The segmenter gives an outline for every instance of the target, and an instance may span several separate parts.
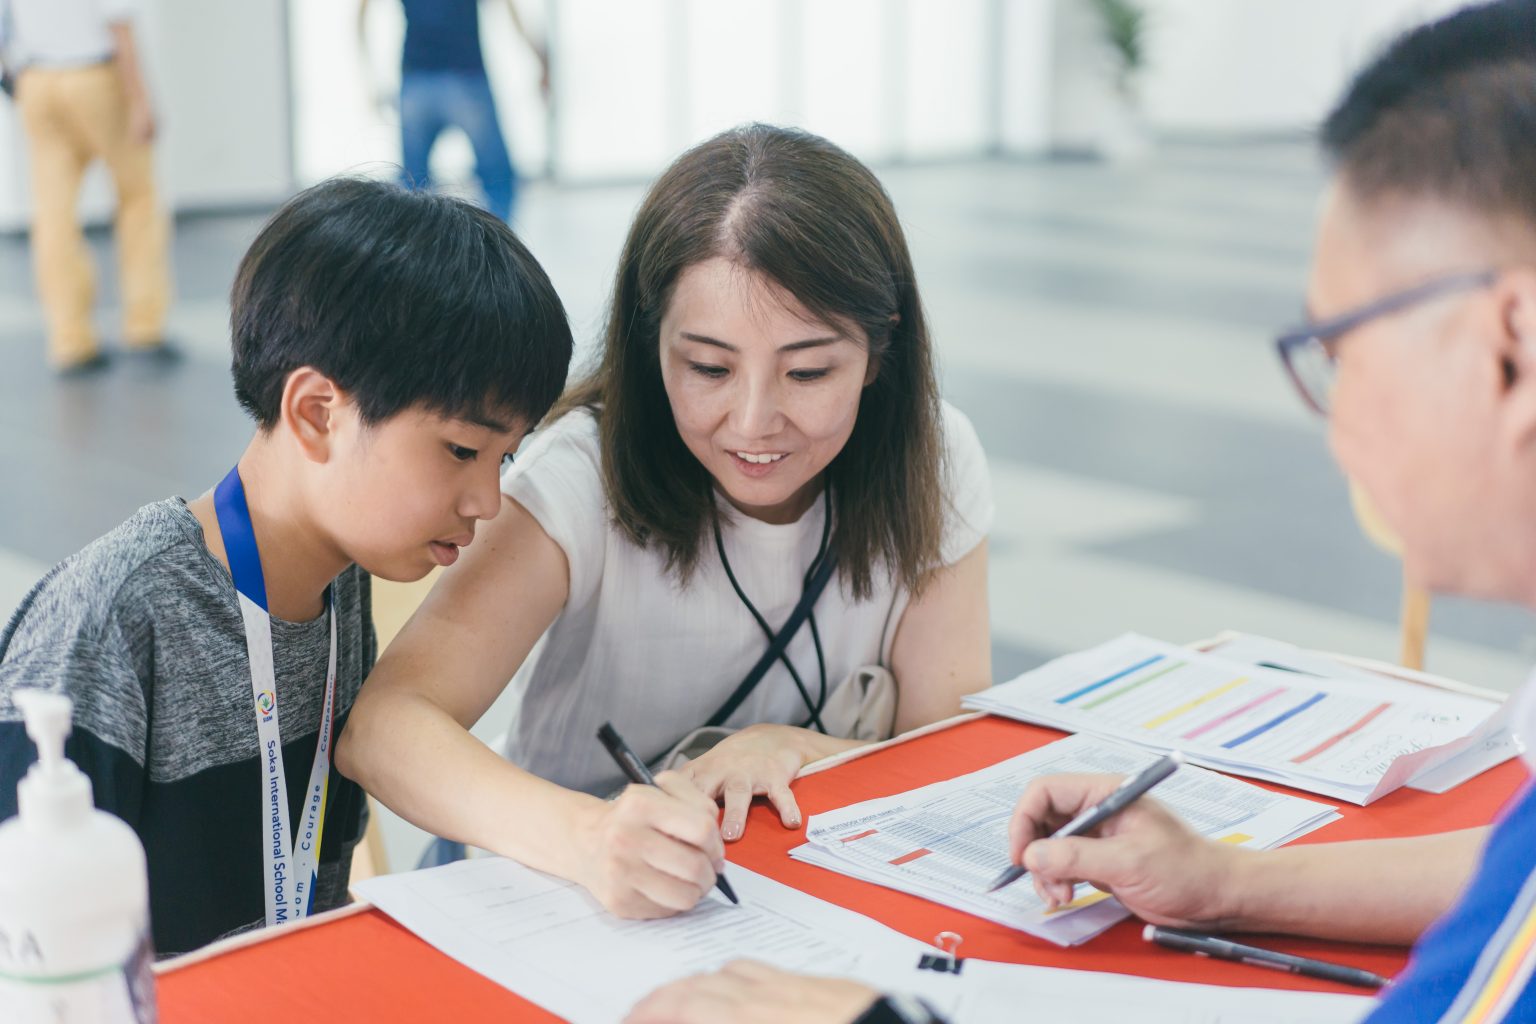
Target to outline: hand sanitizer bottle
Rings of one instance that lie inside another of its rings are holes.
[[[71,728],[72,701],[62,694],[28,689],[14,694],[40,758],[18,785],[18,815],[0,824],[0,1020],[12,1024],[152,1024],[156,1019],[145,853],[134,831],[118,817],[94,809],[90,779],[64,756],[64,741]]]

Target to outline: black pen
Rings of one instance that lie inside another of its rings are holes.
[[[1176,751],[1160,759],[1138,774],[1128,779],[1101,802],[1085,810],[1053,834],[1050,838],[1067,838],[1081,835],[1098,827],[1123,810],[1173,773],[1183,764],[1183,755]],[[1016,881],[1028,872],[1022,865],[1010,865],[990,885],[986,891],[994,892]]]
[[[1390,980],[1365,970],[1252,946],[1185,930],[1152,925],[1147,925],[1143,933],[1144,939],[1169,948],[1219,959],[1245,963],[1286,971],[1303,976],[1377,990],[1388,984]]]
[[[608,752],[632,782],[640,785],[657,786],[656,780],[646,765],[633,751],[611,725],[605,722],[598,731],[597,736]],[[735,905],[741,903],[723,873],[717,873],[716,888]]]

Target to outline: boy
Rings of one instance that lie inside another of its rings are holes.
[[[365,795],[330,765],[330,748],[375,657],[368,574],[406,582],[452,561],[499,505],[499,466],[558,396],[573,343],[560,300],[538,263],[503,223],[463,202],[363,180],[332,180],[295,197],[266,225],[241,263],[231,296],[235,395],[259,428],[235,468],[213,493],[154,503],[50,572],[25,599],[0,637],[0,819],[15,812],[16,782],[34,756],[12,699],[20,687],[62,689],[76,704],[68,753],[92,779],[96,802],[134,826],[147,851],[154,941],[160,954],[183,953],[229,933],[300,917],[344,903],[352,850],[362,831]]]

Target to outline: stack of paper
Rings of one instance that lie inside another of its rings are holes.
[[[1054,727],[1123,739],[1154,750],[1181,749],[1192,762],[1280,783],[1364,805],[1479,745],[1503,728],[1502,705],[1484,698],[1379,678],[1323,676],[1200,653],[1129,633],[1099,647],[1055,660],[1013,681],[966,698],[965,707]]]
[[[810,818],[806,844],[791,850],[791,857],[840,873],[913,894],[1034,934],[1064,946],[1091,939],[1129,914],[1118,902],[1085,883],[1068,906],[1049,912],[1026,879],[993,894],[985,889],[1009,864],[1008,824],[1018,799],[1032,778],[1055,773],[1109,773],[1130,775],[1144,768],[1158,757],[1140,748],[1079,734],[981,770],[894,796],[867,801]],[[1279,794],[1199,768],[1185,767],[1154,789],[1153,796],[1180,815],[1199,833],[1222,841],[1257,848],[1276,847],[1338,818],[1335,808],[1316,802]]]

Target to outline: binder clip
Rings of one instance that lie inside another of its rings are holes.
[[[918,970],[930,970],[942,973],[960,974],[965,960],[958,956],[958,949],[963,939],[960,934],[949,931],[943,931],[936,936],[933,943],[941,952],[936,954],[926,953],[921,956],[918,966]]]

